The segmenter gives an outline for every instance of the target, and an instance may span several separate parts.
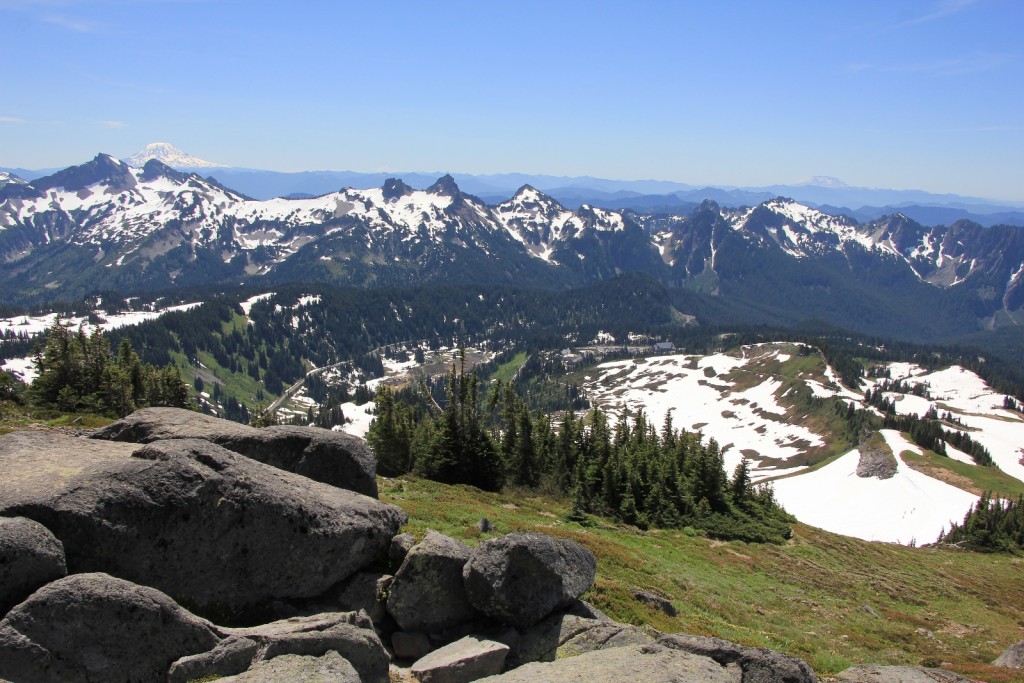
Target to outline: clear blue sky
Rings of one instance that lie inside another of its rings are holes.
[[[384,2],[221,0],[0,0],[0,43],[4,60],[0,90],[0,166],[55,167],[84,162],[100,150],[124,158],[151,141],[167,141],[196,156],[234,166],[287,170],[519,172],[746,186],[796,182],[813,175],[835,176],[854,186],[920,189],[1024,201],[1024,0],[1005,0],[661,2],[544,1]]]

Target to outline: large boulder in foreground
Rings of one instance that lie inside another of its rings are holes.
[[[350,663],[336,652],[332,651],[320,656],[285,655],[257,663],[252,669],[238,675],[216,679],[218,683],[362,683],[359,675]]]
[[[99,681],[111,683],[165,680],[170,664],[183,655],[209,650],[220,640],[215,627],[183,609],[162,592],[102,574],[76,574],[48,584],[10,611],[0,623],[0,678],[21,683],[91,683]]]
[[[249,628],[221,629],[228,636],[209,651],[180,658],[171,666],[166,679],[169,683],[180,683],[219,676],[227,676],[265,670],[263,663],[277,660],[284,656],[321,657],[331,652],[339,654],[357,673],[357,679],[367,683],[387,683],[388,677],[389,657],[365,613],[346,612],[342,613],[324,613],[303,617],[296,617]],[[262,680],[258,678],[241,677],[238,680]]]
[[[738,679],[734,670],[720,665],[708,658],[662,647],[654,644],[605,649],[547,663],[531,663],[497,676],[479,679],[480,683],[574,683],[730,683],[737,683]]]
[[[178,439],[141,446],[70,437],[50,432],[22,432],[0,436],[0,515],[21,515],[42,523],[63,543],[69,572],[101,571],[162,590],[186,607],[218,622],[253,622],[271,600],[315,597],[385,554],[392,538],[407,518],[403,511],[380,501],[271,467],[202,440]]]
[[[239,675],[216,679],[218,683],[362,683],[359,675],[350,663],[336,652],[332,651],[320,656],[285,655],[257,663],[253,668]]]
[[[996,660],[991,663],[995,666],[1019,669],[1024,669],[1024,640],[1008,647]]]
[[[724,666],[735,664],[742,670],[742,683],[818,683],[812,668],[800,659],[765,648],[756,648],[739,645],[716,638],[683,634],[665,635],[658,639],[658,644],[669,648],[707,657]]]
[[[145,408],[93,433],[91,438],[140,443],[174,439],[202,439],[277,468],[302,475],[311,479],[373,497],[377,497],[376,460],[363,440],[349,434],[311,427],[289,426],[275,426],[259,429],[192,411],[176,408]]]
[[[388,592],[386,607],[402,630],[432,632],[442,631],[472,620],[477,614],[467,599],[463,584],[463,570],[473,550],[461,542],[433,531],[428,531],[423,541],[416,545],[409,551],[395,575]]]
[[[0,517],[0,616],[29,596],[38,588],[67,574],[63,545],[50,531],[37,522],[21,517]]]
[[[411,666],[411,673],[421,683],[470,683],[484,677],[498,674],[502,672],[510,648],[503,643],[474,636],[467,636],[432,652],[421,658]]]
[[[469,602],[483,614],[521,628],[533,625],[560,607],[567,606],[592,586],[595,577],[596,563],[593,554],[575,542],[535,533],[514,533],[488,540],[478,546],[465,566],[463,575]]]

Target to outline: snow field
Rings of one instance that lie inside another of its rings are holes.
[[[920,448],[906,440],[900,433],[893,430],[882,430],[881,434],[897,459],[897,473],[891,479],[863,478],[856,475],[860,452],[852,450],[831,463],[815,471],[772,482],[777,500],[802,522],[830,531],[867,540],[907,544],[914,542],[921,544],[934,542],[943,529],[948,529],[951,521],[959,522],[978,498],[974,495],[911,469],[898,455],[903,451],[922,452]]]

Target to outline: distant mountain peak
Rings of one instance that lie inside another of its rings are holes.
[[[213,168],[226,167],[222,164],[210,162],[186,153],[165,142],[155,142],[147,145],[141,150],[126,160],[129,165],[136,168],[142,168],[149,159],[156,159],[167,166],[176,169]]]
[[[382,188],[384,200],[388,200],[397,199],[412,193],[414,190],[400,179],[392,178],[388,178],[385,182]]]
[[[435,194],[453,197],[457,197],[461,192],[453,177],[449,173],[440,178],[426,190],[429,192]]]
[[[797,186],[811,186],[838,189],[847,189],[852,187],[840,179],[829,176],[812,176],[797,183]]]

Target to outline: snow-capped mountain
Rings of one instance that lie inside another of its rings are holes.
[[[151,159],[155,159],[172,168],[190,170],[196,169],[225,168],[224,164],[210,162],[186,153],[165,142],[155,142],[147,145],[141,150],[125,160],[133,168],[142,168]]]
[[[104,154],[89,162],[28,183],[13,179],[0,186],[0,286],[9,297],[76,296],[103,288],[130,290],[265,277],[275,281],[331,281],[358,284],[415,284],[433,280],[507,282],[530,286],[563,286],[607,278],[623,272],[643,272],[667,283],[779,309],[796,320],[812,318],[870,327],[880,316],[890,328],[901,324],[897,318],[950,309],[950,315],[920,331],[936,337],[1004,324],[1024,315],[1024,229],[1006,226],[984,228],[964,220],[948,227],[925,227],[898,213],[863,225],[780,197],[749,208],[725,209],[709,200],[687,215],[653,215],[583,206],[571,211],[529,185],[496,206],[462,192],[449,175],[422,191],[390,178],[379,189],[346,189],[307,199],[254,201],[199,175],[177,171],[155,158],[138,169]]]

